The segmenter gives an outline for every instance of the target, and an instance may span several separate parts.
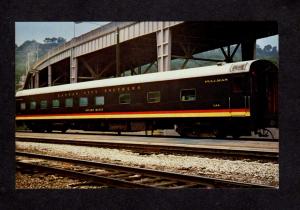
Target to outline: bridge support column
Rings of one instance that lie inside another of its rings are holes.
[[[48,86],[51,86],[52,84],[52,67],[50,64],[48,67]]]
[[[164,22],[159,22],[159,31],[156,32],[157,48],[157,54],[158,70],[159,72],[172,70],[171,69],[171,32],[169,27],[165,27]]]
[[[35,72],[34,81],[34,88],[38,88],[39,86],[39,72]]]
[[[116,77],[120,77],[121,76],[120,67],[120,51],[119,36],[119,28],[117,28],[116,31]]]
[[[251,60],[255,59],[256,49],[256,41],[255,39],[253,40],[245,41],[241,43],[242,56],[242,60],[244,61],[247,60]]]
[[[70,63],[70,83],[77,83],[78,77],[78,60],[74,55],[74,47],[71,52]]]
[[[30,79],[30,83],[29,86],[30,84],[30,89],[34,88],[34,77],[32,73]]]

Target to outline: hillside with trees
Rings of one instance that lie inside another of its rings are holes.
[[[50,50],[66,42],[65,38],[60,37],[56,38],[57,37],[53,37],[51,38],[48,37],[44,39],[44,43],[40,43],[34,40],[29,41],[29,40],[25,41],[22,45],[19,46],[15,45],[15,83],[18,84],[22,75],[26,74],[26,69],[35,62],[36,62],[36,60],[44,55]]]
[[[256,59],[266,59],[271,61],[275,64],[278,65],[278,51],[276,46],[268,45],[267,45],[262,48],[258,45],[256,45]],[[212,59],[223,60],[224,59],[224,55],[223,55],[221,50],[219,49],[214,49],[216,50],[206,51],[208,52],[199,53],[194,55],[195,58],[208,58]],[[217,62],[208,61],[190,60],[186,63],[185,68],[190,68],[202,66],[215,65],[216,63]],[[182,68],[185,61],[185,59],[176,59],[171,62],[172,69],[180,69]],[[233,59],[234,62],[241,61],[242,59],[241,47],[239,47],[234,56]],[[231,46],[229,51],[233,52],[235,46]]]

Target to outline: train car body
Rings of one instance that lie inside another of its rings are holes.
[[[229,135],[237,137],[241,135],[250,135],[252,131],[256,132],[262,129],[270,127],[278,127],[278,90],[277,86],[278,68],[270,62],[263,60],[254,60],[210,66],[132,76],[98,80],[79,83],[18,91],[16,95],[16,124],[24,124],[32,130],[41,132],[45,131],[74,129],[108,131],[134,131],[175,128],[178,133],[183,136],[199,135],[206,132],[211,133],[219,137]]]

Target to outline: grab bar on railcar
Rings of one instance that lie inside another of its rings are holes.
[[[244,102],[245,108],[244,106],[245,110],[245,115],[247,111],[247,107],[248,108],[250,112],[250,96],[244,96]]]

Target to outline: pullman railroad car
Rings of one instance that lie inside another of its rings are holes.
[[[131,76],[90,81],[78,83],[24,90],[16,92],[16,121],[17,125],[25,124],[28,128],[35,132],[58,130],[64,132],[69,129],[124,132],[174,128],[182,136],[197,136],[207,132],[218,137],[232,136],[236,138],[242,135],[251,135],[251,131],[261,134],[266,128],[278,127],[278,68],[270,62],[265,60],[252,60],[233,63],[222,63],[217,65]]]

